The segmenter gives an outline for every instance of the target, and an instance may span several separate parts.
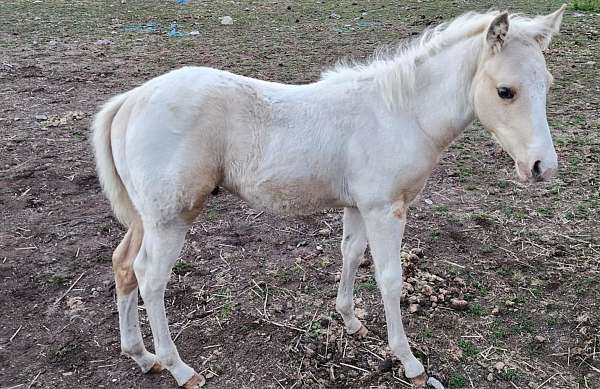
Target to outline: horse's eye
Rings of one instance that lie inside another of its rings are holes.
[[[497,90],[499,97],[503,99],[511,99],[513,98],[515,93],[514,92],[511,88],[505,87],[498,87]]]

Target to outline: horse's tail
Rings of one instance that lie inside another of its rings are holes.
[[[115,116],[127,98],[129,93],[125,93],[114,97],[108,101],[96,115],[92,125],[92,145],[94,150],[97,172],[100,182],[105,194],[109,200],[116,218],[125,226],[129,226],[133,221],[139,217],[137,212],[121,179],[115,167],[111,143],[111,127]]]

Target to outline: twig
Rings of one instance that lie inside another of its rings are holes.
[[[341,365],[357,370],[367,373],[371,373],[369,371],[353,365],[340,362],[340,366]]]
[[[54,305],[57,305],[74,287],[85,274],[85,272],[83,272],[71,285],[65,293],[54,302]]]
[[[559,374],[557,373],[556,373],[547,379],[536,388],[538,389],[542,388],[545,384],[551,380],[557,375]]]
[[[447,263],[453,266],[460,267],[458,268],[464,269],[465,267],[465,266],[446,260],[442,260],[442,261]]]
[[[11,337],[9,340],[9,342],[12,342],[14,338],[15,338],[22,328],[22,324]]]
[[[29,384],[27,388],[28,389],[30,389],[32,386],[36,381],[40,375],[41,375],[42,371],[40,371]]]

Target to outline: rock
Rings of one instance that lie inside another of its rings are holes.
[[[421,259],[424,255],[424,252],[422,248],[415,248],[410,251]]]
[[[387,372],[392,371],[393,364],[391,359],[390,358],[386,358],[388,359],[383,360],[378,363],[378,370],[381,372]]]
[[[409,305],[410,304],[417,304],[418,306],[419,300],[418,296],[413,295],[408,298]]]
[[[48,120],[48,116],[44,114],[39,114],[41,115],[35,115],[35,119],[39,121],[43,121]]]
[[[95,45],[104,46],[111,45],[114,43],[110,40],[106,39],[100,39],[102,40],[97,40],[95,43]]]
[[[318,231],[318,234],[322,236],[329,236],[331,234],[331,230],[327,228],[323,228]]]
[[[494,376],[493,373],[489,373],[487,376],[487,381],[492,382],[494,380]]]
[[[364,319],[366,315],[366,311],[364,309],[360,308],[355,308],[355,314],[358,319]]]
[[[546,342],[546,338],[540,335],[538,335],[533,338],[537,341],[535,342],[542,343]]]
[[[465,280],[459,277],[457,277],[453,280],[461,286],[463,287],[467,285],[466,284]]]
[[[494,365],[494,369],[498,371],[502,371],[505,367],[506,365],[501,360]]]
[[[319,245],[317,245],[316,248],[317,251],[323,251],[323,247]]]
[[[438,301],[438,297],[434,295],[433,295],[429,297],[429,300],[434,304],[436,304]]]
[[[464,300],[453,298],[450,303],[451,303],[451,307],[456,310],[461,310],[459,311],[466,310],[468,307],[468,302],[465,300]]]
[[[418,304],[410,304],[409,307],[409,313],[415,313],[419,311],[420,307]]]
[[[500,308],[496,306],[496,307],[493,308],[491,312],[493,316],[494,315],[498,315],[500,312]]]
[[[194,36],[194,35],[198,35],[201,33],[197,30],[194,30],[190,32],[189,35]]]
[[[422,293],[426,296],[431,296],[433,293],[433,288],[430,286],[426,284],[421,288],[421,293]]]
[[[232,17],[230,16],[224,16],[220,18],[220,21],[221,25],[232,25],[234,22]]]
[[[341,16],[335,13],[331,13],[329,16],[330,19],[340,19],[341,17]]]
[[[506,302],[505,300],[505,304],[507,307],[511,307],[515,305],[516,304],[512,301],[510,300],[507,300]]]

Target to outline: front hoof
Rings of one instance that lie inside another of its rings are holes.
[[[197,389],[202,387],[206,384],[206,380],[204,376],[196,373],[192,378],[185,383],[182,387],[185,389]]]
[[[436,389],[445,389],[443,385],[434,377],[428,377],[426,373],[422,373],[422,374],[418,376],[411,379],[412,384],[414,389],[427,389],[431,388]]]
[[[445,388],[440,381],[433,377],[429,377],[428,381],[427,382],[428,386],[429,386],[435,389],[445,389]]]

